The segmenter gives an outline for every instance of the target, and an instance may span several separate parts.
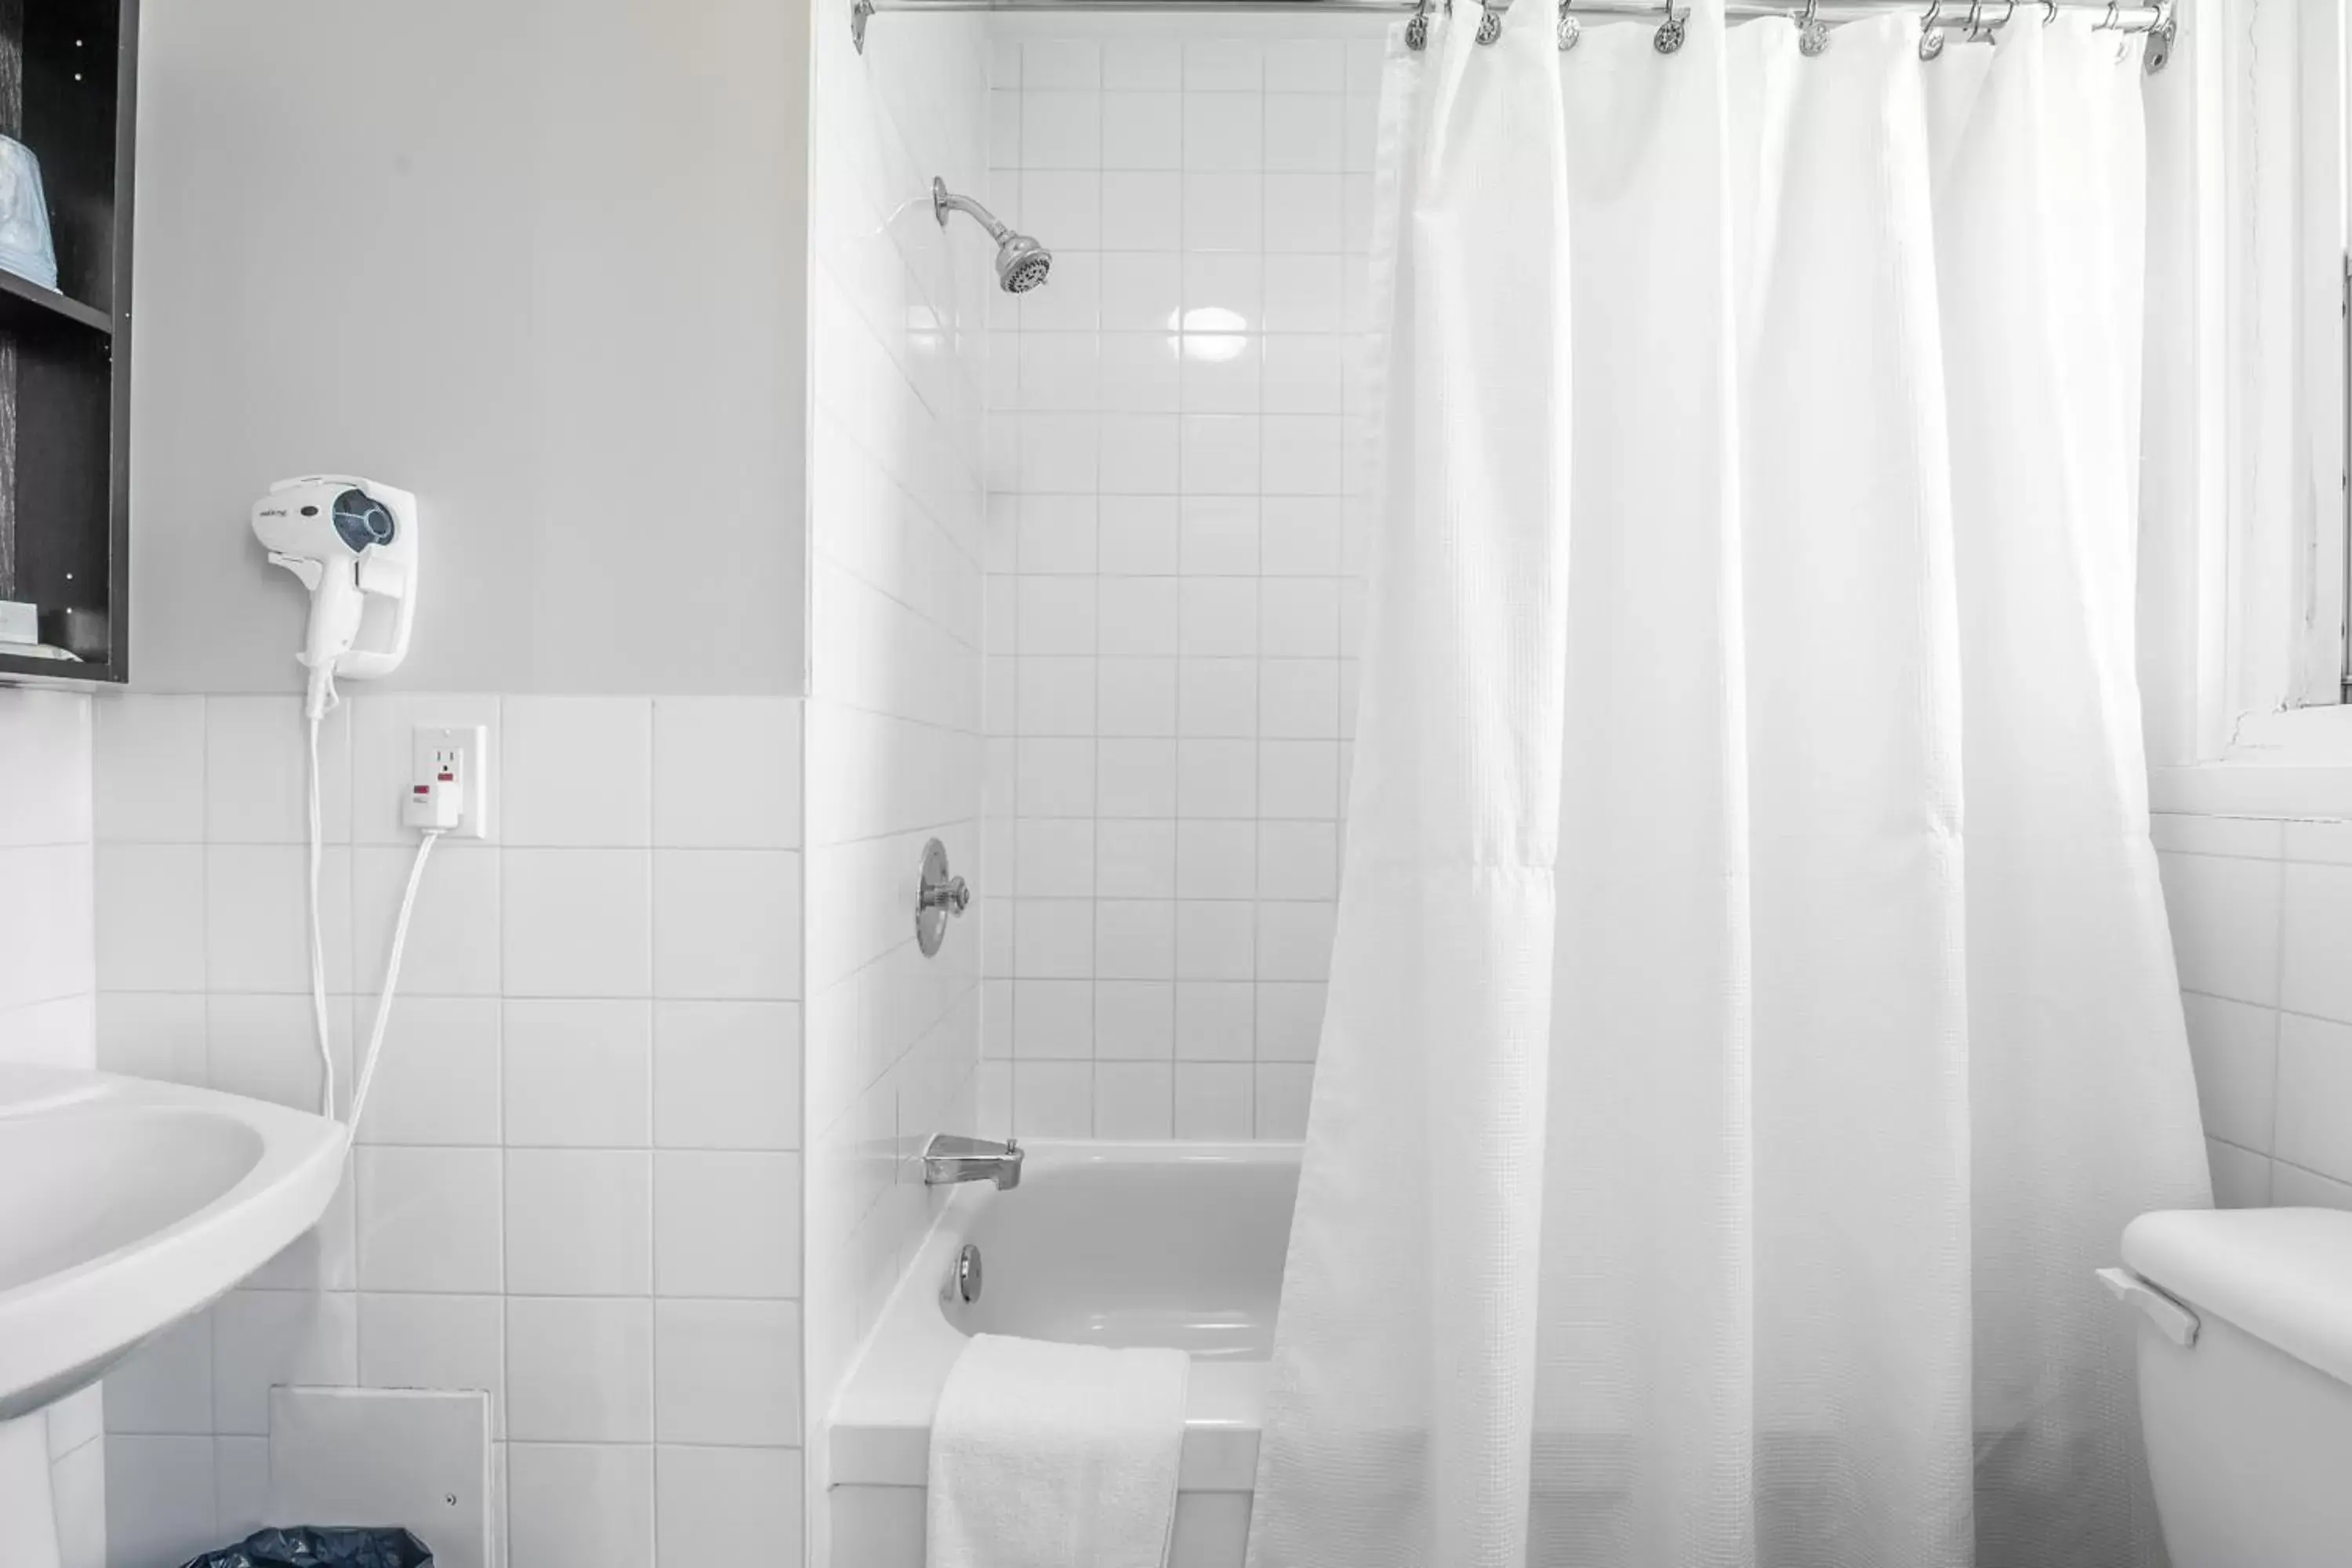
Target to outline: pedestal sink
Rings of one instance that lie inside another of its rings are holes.
[[[44,1417],[45,1407],[92,1383],[143,1342],[227,1290],[318,1222],[341,1175],[345,1131],[333,1121],[241,1097],[98,1073],[0,1066],[0,1563],[9,1568],[56,1568],[58,1561]]]

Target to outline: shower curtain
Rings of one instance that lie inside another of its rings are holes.
[[[2133,647],[2145,167],[2139,42],[2024,5],[1990,46],[1957,40],[1927,62],[1916,15],[1843,26],[1815,58],[1785,20],[1726,26],[1719,1],[1694,5],[1679,53],[1658,53],[1650,26],[1595,23],[1561,52],[1548,6],[1520,0],[1490,47],[1460,0],[1416,53],[1393,37],[1385,90],[1374,269],[1385,325],[1380,521],[1337,946],[1269,1393],[1248,1558],[1256,1568],[2097,1568],[2160,1561],[2139,1455],[2128,1327],[2091,1278],[2136,1212],[2210,1202],[2181,1014],[2147,824]]]

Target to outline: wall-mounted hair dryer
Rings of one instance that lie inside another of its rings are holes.
[[[250,523],[270,563],[290,571],[311,595],[308,621],[299,658],[309,673],[304,715],[308,744],[308,917],[312,1021],[321,1069],[320,1115],[335,1117],[335,1064],[328,1002],[320,890],[324,836],[320,741],[322,718],[336,703],[335,679],[380,678],[396,668],[408,650],[418,584],[418,507],[413,493],[352,475],[310,475],[275,482],[251,510]],[[356,1130],[381,1049],[419,886],[433,846],[459,819],[454,810],[446,821],[428,821],[410,871],[352,1099],[346,1139]],[[417,783],[414,793],[453,805],[463,797],[454,765],[436,765],[449,790],[436,791],[430,780]]]
[[[315,475],[277,481],[251,510],[251,526],[272,563],[293,572],[312,596],[299,661],[310,670],[307,714],[316,719],[334,704],[334,679],[380,678],[398,667],[407,650],[415,606],[418,567],[417,502],[411,492],[354,476]]]

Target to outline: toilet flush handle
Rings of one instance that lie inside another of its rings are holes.
[[[2116,1267],[2098,1269],[2097,1278],[2116,1298],[2143,1312],[2167,1338],[2184,1348],[2195,1346],[2200,1326],[2199,1318],[2186,1306],[2129,1271]]]

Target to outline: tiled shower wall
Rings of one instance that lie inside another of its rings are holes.
[[[325,940],[341,1101],[349,1100],[352,1037],[363,1034],[415,838],[398,821],[413,725],[482,723],[491,731],[491,841],[445,840],[428,864],[352,1175],[317,1230],[106,1381],[110,1560],[122,1568],[175,1563],[263,1523],[272,1384],[487,1390],[504,1491],[503,1538],[517,1568],[684,1568],[721,1560],[796,1562],[801,1486],[800,701],[796,699],[360,695],[323,726]],[[315,1108],[320,1080],[306,991],[304,753],[296,697],[106,696],[96,700],[98,1059],[102,1067]]]
[[[917,1155],[932,1131],[973,1131],[980,1026],[980,929],[986,907],[953,925],[939,954],[926,960],[913,940],[917,871],[926,839],[941,838],[958,872],[978,876],[982,797],[982,363],[992,247],[967,219],[943,232],[931,214],[930,179],[976,192],[984,177],[985,20],[978,16],[884,15],[874,19],[864,55],[852,51],[845,8],[817,8],[812,165],[809,742],[808,1343],[814,1562],[830,1561],[824,1415],[855,1352],[937,1210]]]
[[[1229,20],[1122,21],[1089,37],[1001,30],[991,62],[990,198],[1004,219],[1055,249],[1051,281],[1026,296],[992,298],[988,542],[988,803],[985,1120],[1026,1135],[1288,1137],[1302,1131],[1327,974],[1353,704],[1365,531],[1349,447],[1364,408],[1359,382],[1382,23],[1276,25],[1239,37]]]
[[[0,1062],[87,1068],[95,1062],[90,700],[82,694],[0,688]],[[65,1568],[102,1568],[105,1551],[105,1479],[100,1391],[93,1388],[54,1407],[47,1415],[53,1484]]]
[[[2352,822],[2171,815],[2154,819],[2218,1204],[2224,1206],[2315,1205],[2352,1208]]]

